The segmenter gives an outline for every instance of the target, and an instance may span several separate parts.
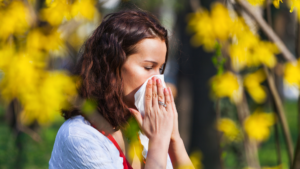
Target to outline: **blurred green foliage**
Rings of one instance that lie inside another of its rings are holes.
[[[44,169],[48,168],[48,164],[54,143],[56,134],[59,128],[64,121],[62,117],[60,120],[47,127],[39,128],[38,132],[41,138],[41,142],[36,142],[29,136],[23,133],[19,133],[19,135],[12,130],[4,121],[4,111],[3,107],[0,107],[0,168],[3,169],[19,168],[30,169]],[[272,128],[272,134],[270,138],[259,146],[259,158],[262,166],[277,166],[277,160],[274,130]],[[242,143],[238,143],[230,146],[225,146],[222,156],[223,158],[225,168],[230,169],[239,169],[244,166],[243,162],[242,152],[239,151],[242,149]],[[298,129],[297,128],[297,102],[293,101],[286,101],[284,106],[287,113],[287,117],[290,127],[294,143],[296,143]],[[280,132],[280,146],[282,163],[284,168],[288,168],[288,158],[283,136],[281,129]],[[131,121],[132,127],[127,131],[138,130],[138,125]],[[129,135],[136,132],[126,132],[129,137],[135,137],[138,135]],[[226,112],[235,111],[229,107],[228,107]],[[234,113],[230,113],[229,116]]]
[[[55,138],[59,128],[64,121],[62,117],[60,120],[47,127],[44,127],[37,129],[42,141],[38,142],[34,141],[31,137],[26,134],[22,133],[15,133],[10,127],[10,126],[5,123],[4,118],[4,111],[3,107],[0,107],[0,168],[3,169],[21,168],[28,169],[44,169],[48,168],[48,162],[51,156],[52,149],[54,144]]]

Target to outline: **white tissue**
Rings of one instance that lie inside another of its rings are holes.
[[[147,79],[144,83],[135,94],[134,96],[135,100],[135,105],[138,110],[142,115],[143,117],[145,113],[145,95],[146,87],[148,80],[155,76],[155,77],[160,79],[162,83],[164,88],[166,87],[164,80],[164,75],[154,75]]]
[[[149,78],[148,78],[140,88],[135,94],[134,96],[135,100],[135,105],[139,112],[144,116],[145,112],[145,95],[146,87],[148,80],[152,78],[153,76]],[[148,150],[149,140],[142,132],[139,132],[139,136],[141,143],[143,146],[143,150],[142,154],[145,159],[146,159]],[[168,156],[166,169],[173,169],[173,168],[170,157],[169,158],[169,154]],[[166,87],[164,80],[164,75],[154,75],[155,77],[160,78],[164,88]]]

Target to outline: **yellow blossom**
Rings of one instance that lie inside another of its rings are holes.
[[[186,166],[188,165],[183,166],[179,166],[179,169],[191,169],[195,168],[196,169],[200,169],[204,168],[204,167],[201,161],[202,161],[203,156],[201,151],[195,151],[191,153],[190,157],[191,163],[192,161],[193,166]]]
[[[189,15],[188,18],[188,30],[191,32],[195,32],[195,35],[192,37],[191,42],[192,45],[197,47],[198,46],[203,45],[205,50],[210,51],[212,51],[215,45],[216,41],[217,40],[222,41],[226,41],[229,37],[232,31],[232,26],[233,22],[229,14],[229,10],[220,3],[215,3],[212,7],[212,11],[210,15],[208,11],[204,10],[200,10],[195,13]]]
[[[2,70],[6,68],[10,65],[8,64],[11,63],[11,60],[15,52],[14,45],[10,45],[6,44],[1,48],[3,49],[0,49],[0,61],[1,59],[0,66],[0,70],[4,71]]]
[[[231,30],[232,20],[229,14],[229,12],[227,8],[223,5],[220,3],[215,3],[212,7],[211,16],[213,29],[215,34],[216,38],[222,41],[226,41],[229,37]]]
[[[229,54],[231,58],[231,60],[232,66],[235,71],[238,71],[246,67],[246,66],[250,66],[250,62],[252,51],[251,49],[259,42],[259,38],[249,31],[245,31],[244,33],[239,35],[234,42],[229,48]]]
[[[214,33],[213,28],[212,22],[210,17],[208,11],[204,10],[200,11],[199,11],[193,14],[190,14],[189,19],[188,29],[195,32],[195,35],[192,36],[191,43],[192,45],[198,47],[196,46],[204,45],[204,49],[208,51],[212,51],[214,47],[216,42],[215,39],[216,38]]]
[[[239,141],[241,138],[240,132],[236,124],[235,123],[235,122],[228,118],[223,118],[219,120],[218,119],[217,128],[218,130],[224,133],[225,137],[230,141]]]
[[[233,18],[233,19],[231,27],[231,38],[235,39],[235,38],[245,34],[245,32],[246,34],[248,30],[249,32],[249,28],[242,17],[237,17]]]
[[[31,58],[27,53],[21,52],[13,55],[9,64],[10,66],[3,70],[4,74],[3,80],[2,78],[0,82],[0,87],[3,99],[10,100],[16,97],[20,97],[21,95],[25,93],[29,93],[36,90],[37,83],[40,77],[40,70],[39,66],[42,64],[39,64],[33,60]]]
[[[291,62],[289,62],[285,64],[284,73],[284,79],[286,83],[290,85],[297,86],[299,89],[300,83],[300,58],[299,60],[293,63]]]
[[[232,66],[235,71],[239,71],[247,67],[260,66],[258,65],[264,64],[270,68],[274,67],[277,61],[276,60],[275,54],[279,53],[279,51],[276,45],[270,42],[261,41],[258,36],[252,33],[251,31],[247,30],[248,31],[244,31],[244,33],[237,36],[229,48],[229,54],[231,58],[231,60]]]
[[[24,110],[21,114],[20,119],[21,117],[21,122],[25,124],[29,124],[36,120],[41,124],[47,124],[51,122],[60,116],[60,109],[68,109],[73,97],[76,96],[76,87],[73,78],[68,76],[65,72],[57,71],[55,72],[50,72],[45,74],[43,79],[40,85],[36,90],[37,92],[32,94],[28,93],[22,97],[21,102],[24,106]]]
[[[275,55],[275,54],[279,53],[279,51],[276,45],[270,42],[267,42],[261,41],[254,46],[253,45],[252,52],[252,57],[251,55],[252,61],[248,64],[252,66],[257,66],[261,64],[263,64],[269,67],[269,68],[273,68],[276,65],[277,61]]]
[[[10,2],[12,3],[7,6],[8,7],[1,10],[0,11],[0,23],[1,21],[0,28],[0,39],[6,39],[9,35],[14,34],[18,34],[16,35],[22,34],[28,30],[30,22],[29,10],[27,8],[21,1],[17,0]]]
[[[61,36],[61,33],[58,31],[56,29],[47,34],[43,33],[40,29],[36,29],[31,31],[30,31],[27,37],[27,46],[28,50],[43,50],[48,53],[49,52],[59,51],[63,49],[64,49],[64,41]],[[46,44],[48,45],[45,45]]]
[[[79,16],[80,18],[84,18],[90,20],[92,20],[94,17],[97,11],[97,9],[95,7],[95,1],[93,0],[76,0],[74,4],[72,6],[72,14],[74,17]]]
[[[211,78],[210,83],[211,81],[211,86],[213,94],[217,97],[220,98],[225,97],[229,97],[232,102],[236,103],[240,101],[242,97],[242,88],[241,83],[238,77],[234,75],[234,74],[230,72],[227,72],[221,75],[217,75]]]
[[[274,7],[279,8],[280,6],[280,2],[283,3],[282,0],[273,0],[273,3]]]
[[[263,5],[265,1],[266,0],[248,0],[249,3],[253,5]]]
[[[71,10],[72,5],[70,0],[56,0],[50,1],[52,0],[47,0],[46,3],[46,8],[45,8],[40,11],[40,15],[41,19],[42,19],[49,22],[52,25],[58,25],[62,23],[63,21],[72,19]]]
[[[298,0],[289,0],[288,2],[291,7],[290,12],[291,12],[295,11],[293,10],[296,9],[298,18],[299,21],[300,19],[300,11],[299,13],[300,9],[299,11],[300,7],[300,1]]]
[[[143,148],[139,140],[134,140],[134,141],[130,143],[128,152],[129,156],[129,157],[132,161],[136,156],[141,162],[143,159],[142,153],[143,149]]]
[[[244,79],[244,85],[250,95],[254,101],[258,103],[262,103],[264,102],[266,98],[266,94],[264,88],[259,84],[262,83],[266,78],[266,76],[263,70],[261,69],[253,73],[249,74],[246,75]]]
[[[270,132],[270,126],[272,126],[275,122],[275,118],[274,114],[270,113],[267,113],[261,112],[258,108],[255,112],[248,117],[247,118],[244,122],[244,128],[250,139],[253,139],[260,142],[265,140],[269,138]]]

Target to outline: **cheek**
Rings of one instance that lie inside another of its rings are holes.
[[[138,89],[148,78],[152,76],[152,75],[148,70],[147,72],[144,68],[134,67],[129,67],[128,69],[124,69],[122,73],[123,82],[124,88],[124,96],[130,95],[134,95],[134,94]]]

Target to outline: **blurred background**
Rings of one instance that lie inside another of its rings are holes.
[[[296,0],[146,0],[0,0],[0,146],[0,168],[6,169],[15,168],[47,168],[57,131],[64,121],[59,109],[70,107],[73,98],[76,94],[76,77],[72,77],[69,72],[80,55],[81,47],[106,14],[126,9],[145,10],[154,14],[169,31],[170,45],[169,58],[165,73],[165,80],[174,92],[179,116],[179,129],[186,148],[196,168],[215,169],[236,169],[251,168],[278,169],[297,168],[298,150],[299,115],[300,111],[298,102],[300,79],[300,64],[297,60],[300,48],[299,18],[297,11],[300,7],[300,3]]]

